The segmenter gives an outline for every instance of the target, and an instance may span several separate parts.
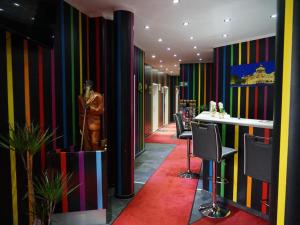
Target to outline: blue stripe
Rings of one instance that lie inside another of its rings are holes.
[[[224,107],[225,107],[226,95],[226,46],[224,46],[223,49],[223,99],[222,99]]]
[[[62,96],[63,122],[63,138],[64,148],[67,148],[68,146],[67,123],[67,110],[66,91],[66,84],[65,65],[65,36],[64,17],[64,1],[61,1],[61,5],[60,9],[61,9],[60,13],[61,19],[61,64],[62,84]]]
[[[212,184],[213,170],[213,161],[209,161],[209,177],[212,179],[209,179],[209,192],[212,192]]]
[[[102,209],[103,207],[103,200],[102,183],[102,152],[97,151],[96,154],[96,162],[97,180],[97,195],[98,209]]]

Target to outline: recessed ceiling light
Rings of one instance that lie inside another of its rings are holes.
[[[166,71],[168,71],[168,68],[166,68]]]
[[[188,26],[189,24],[190,23],[186,21],[184,22],[183,23],[184,26]]]
[[[31,17],[31,20],[34,21],[35,19],[35,17]]]
[[[200,56],[200,53],[197,53],[197,56]]]
[[[12,4],[15,6],[18,7],[20,6],[20,4],[16,2]]]
[[[224,19],[224,22],[227,23],[231,22],[231,18],[228,18]]]
[[[161,37],[160,39],[159,37],[158,42],[162,42],[163,41]]]
[[[194,46],[193,49],[197,49],[197,46]]]
[[[269,17],[273,18],[277,18],[277,14],[274,14]]]
[[[177,61],[181,62],[183,60],[180,59]]]
[[[195,38],[192,36],[191,35],[190,40],[193,40]]]
[[[179,2],[179,0],[173,0],[173,4],[178,4]]]
[[[223,38],[227,38],[228,36],[228,34],[223,34]]]
[[[169,71],[172,73],[173,73],[173,71]]]
[[[0,11],[4,11],[4,9],[0,8]]]
[[[152,55],[153,60],[155,57],[156,59],[156,55]]]
[[[172,49],[169,47],[166,49],[169,51]]]
[[[150,28],[149,24],[148,26],[147,24],[144,28],[147,30],[151,29]]]
[[[177,57],[177,54],[172,55],[175,57]]]
[[[199,61],[202,61],[202,58],[200,58]]]
[[[162,66],[164,65],[160,65],[160,68],[164,67]]]
[[[178,67],[177,66],[175,63],[174,67]]]
[[[164,62],[162,61],[164,60],[160,60],[160,63]]]

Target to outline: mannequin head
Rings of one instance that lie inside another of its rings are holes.
[[[86,80],[86,81],[84,85],[84,89],[85,93],[84,96],[87,100],[89,98],[90,94],[90,93],[93,89],[93,81],[89,80]]]

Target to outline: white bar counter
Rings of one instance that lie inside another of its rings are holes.
[[[196,121],[210,122],[223,124],[227,124],[243,126],[255,127],[260,128],[264,128],[273,129],[273,121],[267,120],[259,120],[253,119],[239,118],[231,117],[227,114],[223,117],[225,118],[220,118],[219,113],[215,113],[215,117],[214,115],[213,117],[209,111],[203,111],[203,112],[196,116],[194,119]]]

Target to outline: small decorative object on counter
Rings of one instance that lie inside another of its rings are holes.
[[[212,101],[210,101],[210,112],[213,117],[214,117],[217,111],[216,106],[216,102]]]
[[[219,112],[219,116],[220,118],[224,118],[226,113],[224,109],[223,103],[221,102],[218,103]]]

